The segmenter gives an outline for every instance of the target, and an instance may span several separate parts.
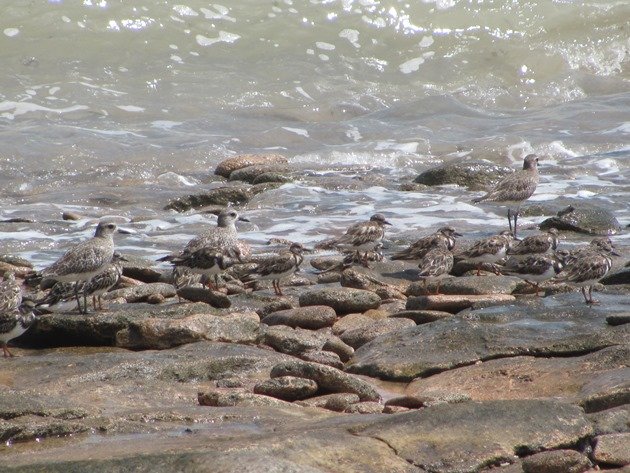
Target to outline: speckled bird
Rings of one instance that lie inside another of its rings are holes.
[[[356,259],[362,262],[364,266],[368,267],[368,253],[375,250],[382,240],[385,233],[385,225],[392,225],[385,218],[383,214],[378,213],[371,216],[370,221],[357,223],[347,228],[345,234],[333,241],[333,246],[343,251],[350,251],[354,252]],[[363,251],[363,256],[360,255]]]
[[[536,254],[547,254],[551,253],[557,249],[559,241],[559,235],[558,230],[554,228],[550,228],[548,231],[540,234],[527,236],[522,240],[517,243],[508,250],[507,254],[518,258],[525,257]]]
[[[11,357],[13,356],[8,347],[8,342],[24,333],[31,326],[35,319],[34,315],[22,305],[22,292],[13,272],[6,272],[3,280],[0,284],[0,344],[1,342],[4,357]]]
[[[506,176],[497,183],[496,186],[485,195],[473,200],[474,203],[485,202],[493,202],[502,204],[508,207],[508,213],[507,213],[510,230],[516,239],[517,233],[517,222],[520,206],[523,202],[531,197],[535,191],[539,182],[538,163],[538,156],[531,154],[525,157],[522,169]]]
[[[497,235],[493,236],[476,241],[471,247],[458,254],[458,257],[477,264],[477,275],[480,275],[481,266],[485,263],[490,264],[496,264],[506,257],[507,252],[514,238],[513,234],[508,231],[504,231]]]
[[[447,250],[453,250],[455,244],[456,238],[463,235],[459,233],[452,226],[445,226],[440,228],[434,233],[421,238],[412,244],[407,248],[396,253],[390,258],[393,260],[421,260],[427,253],[433,249],[442,247],[441,243],[445,241]]]
[[[304,259],[303,253],[309,251],[301,243],[293,243],[288,250],[267,258],[259,263],[255,270],[244,279],[247,283],[259,280],[271,280],[275,294],[279,296],[283,295],[281,288],[281,283],[291,277],[299,268]]]
[[[42,274],[44,278],[52,279],[56,281],[72,283],[79,283],[87,281],[106,270],[112,259],[114,252],[113,234],[118,229],[114,223],[100,222],[97,227],[93,238],[75,245],[60,258],[50,266],[43,270]],[[82,309],[79,297],[79,284],[75,284],[75,296],[80,312],[87,313],[87,305],[86,296],[84,293],[84,305]]]
[[[604,237],[595,239],[587,246],[569,253],[565,259],[565,267],[561,273],[554,279],[558,282],[565,282],[580,288],[585,300],[586,304],[596,304],[599,302],[593,299],[592,294],[593,286],[611,270],[612,266],[612,256],[619,256],[609,238]]]
[[[448,276],[453,267],[454,260],[453,255],[446,242],[443,242],[427,252],[418,265],[420,269],[419,277],[423,282],[425,291],[428,295],[427,285],[429,280],[437,280],[437,286],[434,294],[439,294],[439,288],[441,279]]]
[[[539,295],[540,283],[551,279],[557,275],[562,271],[563,265],[561,259],[554,254],[534,254],[521,257],[510,257],[501,270],[501,274],[518,277],[535,287],[536,295]]]

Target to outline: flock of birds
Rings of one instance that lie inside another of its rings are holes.
[[[590,244],[571,251],[558,250],[559,235],[555,229],[518,240],[516,236],[519,205],[533,194],[538,184],[538,157],[529,154],[524,160],[523,169],[506,176],[489,192],[473,202],[495,202],[508,206],[509,230],[477,241],[464,250],[454,254],[456,238],[461,236],[453,227],[445,226],[391,256],[391,260],[407,260],[417,262],[419,269],[419,279],[424,281],[425,289],[429,280],[438,280],[435,294],[439,294],[439,281],[450,273],[457,258],[475,264],[479,276],[483,265],[490,265],[494,272],[518,277],[533,285],[538,296],[540,283],[551,279],[580,287],[586,304],[596,303],[592,296],[593,285],[611,270],[615,249],[608,237],[595,238]],[[92,239],[74,245],[60,258],[41,272],[41,288],[51,288],[46,296],[36,301],[23,299],[21,286],[12,273],[6,273],[0,285],[0,340],[5,358],[12,355],[7,346],[8,341],[24,333],[36,319],[34,308],[74,298],[80,313],[87,313],[87,296],[93,296],[93,306],[101,308],[100,296],[117,284],[122,272],[123,257],[115,251],[113,237],[118,227],[113,223],[100,222]],[[191,281],[191,275],[203,275],[209,288],[218,289],[220,275],[232,266],[247,263],[252,255],[249,246],[238,238],[236,221],[249,221],[233,209],[225,209],[218,216],[217,225],[189,241],[182,251],[166,256],[158,260],[172,264],[174,281],[178,287]],[[386,226],[392,225],[378,212],[367,221],[354,224],[340,237],[320,244],[317,248],[334,248],[346,253],[345,266],[360,263],[368,267],[370,257],[380,259]],[[287,250],[258,262],[255,268],[246,275],[244,282],[271,280],[275,295],[282,295],[281,284],[297,271],[304,259],[304,253],[311,251],[299,243],[291,243]]]

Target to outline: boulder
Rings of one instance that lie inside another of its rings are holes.
[[[595,235],[612,235],[621,232],[621,226],[615,216],[608,210],[581,202],[574,205],[569,205],[558,212],[556,216],[545,220],[538,226],[542,230],[546,230],[553,228],[564,231],[570,231]]]
[[[178,212],[184,212],[192,209],[196,209],[213,205],[217,205],[225,207],[231,205],[243,205],[250,201],[256,193],[254,188],[246,186],[225,186],[208,190],[207,192],[183,196],[172,200],[165,206],[164,210],[174,210]]]
[[[370,309],[378,308],[381,303],[381,298],[373,292],[365,290],[340,287],[342,288],[327,288],[311,290],[300,295],[299,300],[300,307],[318,305],[324,305],[330,307],[335,311],[337,315],[343,315],[355,312],[364,312]]]
[[[431,168],[421,173],[413,182],[430,186],[434,186],[450,184],[455,184],[473,191],[483,190],[495,184],[503,177],[514,170],[512,168],[501,166],[485,161],[456,161],[458,162],[448,163]]]
[[[308,306],[296,308],[288,309],[272,312],[264,317],[261,322],[268,325],[286,325],[294,328],[299,327],[305,329],[315,330],[333,325],[336,319],[336,313],[331,307],[325,306]]]
[[[260,165],[270,165],[274,164],[285,165],[289,162],[287,160],[284,156],[277,154],[243,154],[227,158],[218,164],[215,170],[215,174],[228,178],[235,171],[249,166]]]
[[[522,469],[524,473],[581,473],[591,469],[592,465],[588,457],[578,451],[562,449],[563,450],[555,450],[537,453],[527,457],[522,460]]]
[[[362,401],[380,401],[380,395],[371,385],[355,376],[345,373],[332,367],[303,361],[293,361],[278,364],[274,366],[270,374],[271,378],[283,376],[292,376],[311,379],[317,383],[321,390],[340,393],[350,393],[357,394]]]
[[[318,385],[313,380],[289,376],[285,376],[267,380],[257,383],[254,387],[254,393],[272,397],[291,402],[311,397],[318,391]]]

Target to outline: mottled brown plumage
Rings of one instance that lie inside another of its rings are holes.
[[[508,218],[510,231],[514,234],[515,238],[517,233],[516,229],[519,210],[521,203],[531,197],[535,191],[539,182],[538,165],[538,156],[531,154],[524,158],[523,169],[507,175],[491,190],[485,195],[473,200],[474,203],[484,202],[495,202],[508,206]]]
[[[446,226],[439,229],[434,233],[419,239],[407,248],[396,253],[390,258],[393,260],[420,260],[432,249],[440,247],[442,242],[445,242],[448,250],[452,250],[455,245],[455,239],[462,235],[456,231],[453,227]]]
[[[344,235],[338,238],[333,242],[333,246],[345,251],[352,251],[363,264],[367,266],[368,253],[374,250],[381,242],[385,233],[384,225],[391,225],[382,214],[378,213],[372,216],[369,221],[357,223],[348,228]],[[362,251],[364,253],[363,257],[359,256]]]
[[[507,254],[511,256],[521,257],[536,254],[542,254],[549,253],[557,249],[559,238],[558,230],[554,228],[550,228],[547,232],[536,235],[529,236],[525,238],[508,250]]]
[[[504,231],[496,235],[476,241],[472,246],[458,255],[461,258],[477,264],[477,275],[479,275],[481,267],[483,263],[494,264],[502,260],[506,255],[514,238],[513,234],[508,231]]]
[[[293,243],[288,250],[276,255],[270,257],[260,262],[255,270],[246,277],[247,281],[264,280],[271,280],[276,295],[283,295],[282,291],[280,286],[281,282],[289,278],[296,272],[303,261],[303,252],[308,251],[299,243]]]

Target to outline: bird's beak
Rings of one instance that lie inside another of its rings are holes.
[[[245,222],[250,222],[250,220],[249,219],[245,217],[239,216],[237,220]]]
[[[613,249],[610,253],[615,256],[621,256],[621,254],[614,250]]]
[[[117,230],[118,233],[125,234],[137,234],[137,231],[132,229],[120,227],[118,227]]]
[[[462,237],[463,235],[463,234],[456,232],[455,231],[452,235],[455,237]]]
[[[383,224],[390,225],[390,226],[393,225],[389,222],[385,220],[383,220]]]

